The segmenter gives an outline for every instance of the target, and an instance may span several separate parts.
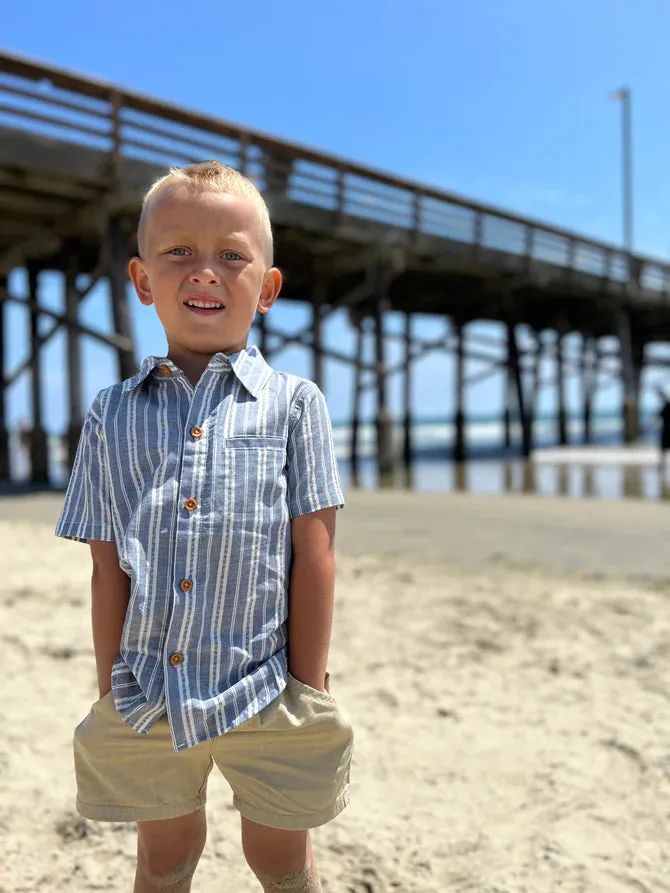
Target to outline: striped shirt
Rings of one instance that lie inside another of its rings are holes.
[[[120,566],[130,579],[130,600],[122,635],[120,653],[111,671],[113,696],[118,712],[138,733],[145,733],[167,712],[174,748],[178,751],[227,732],[262,710],[280,694],[287,682],[287,623],[292,517],[343,504],[326,402],[318,387],[307,380],[273,371],[254,346],[231,356],[215,354],[195,387],[168,358],[147,357],[138,375],[100,391],[87,414],[56,535],[79,541],[102,540],[116,542]]]

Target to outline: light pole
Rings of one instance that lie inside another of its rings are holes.
[[[623,242],[626,252],[630,255],[633,250],[633,186],[632,155],[631,92],[628,87],[623,87],[613,93],[613,98],[621,103],[622,168],[622,196],[623,218]]]

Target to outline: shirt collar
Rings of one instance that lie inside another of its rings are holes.
[[[246,389],[256,399],[271,377],[272,371],[257,347],[251,346],[231,355],[227,355],[221,352],[213,355],[206,369],[215,372],[222,372],[231,368],[238,379]],[[143,362],[140,369],[136,375],[124,381],[122,387],[124,394],[139,388],[149,375],[157,379],[167,378],[172,374],[180,374],[181,370],[167,357],[148,356]],[[162,370],[170,370],[167,374]]]

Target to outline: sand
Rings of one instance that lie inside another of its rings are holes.
[[[331,665],[334,691],[356,722],[356,746],[352,804],[339,819],[314,833],[315,845],[327,893],[445,893],[451,891],[486,893],[662,893],[670,890],[670,611],[669,517],[666,506],[514,497],[428,496],[353,493],[338,523],[338,607]],[[3,666],[0,751],[0,892],[131,891],[135,838],[133,826],[90,823],[75,815],[70,743],[72,731],[96,695],[89,625],[87,548],[52,537],[59,496],[0,498],[0,544],[5,570],[0,619]],[[212,774],[208,807],[211,835],[192,888],[199,893],[258,890],[241,854],[237,817],[224,781]]]

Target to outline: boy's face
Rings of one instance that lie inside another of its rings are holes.
[[[143,234],[143,257],[130,260],[129,273],[141,302],[147,306],[153,304],[165,330],[170,351],[177,356],[223,353],[232,354],[245,347],[256,311],[267,312],[274,303],[281,287],[281,275],[275,268],[267,269],[264,240],[258,212],[251,201],[240,196],[210,191],[196,191],[176,185],[164,188],[155,198],[149,207]]]

